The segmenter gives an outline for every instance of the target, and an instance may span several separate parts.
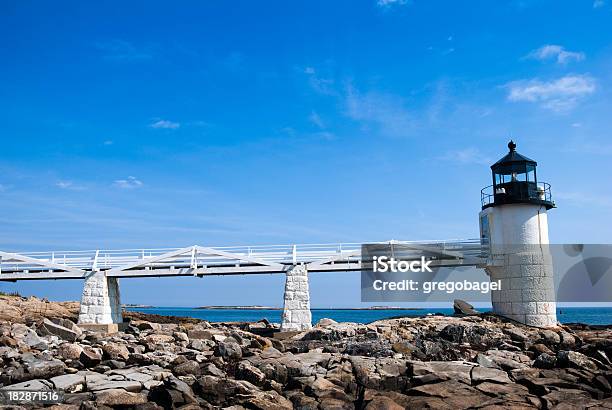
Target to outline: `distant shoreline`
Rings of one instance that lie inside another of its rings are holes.
[[[280,307],[262,306],[252,305],[254,306],[211,306],[189,307],[179,307],[182,309],[207,310],[284,310]],[[374,307],[332,308],[311,308],[310,310],[320,311],[321,310],[353,310],[357,311],[370,310],[405,310],[416,311],[425,310],[422,308],[388,307],[389,306],[372,306]],[[127,308],[163,308],[159,306],[131,305],[123,305]]]
[[[123,304],[122,307],[125,308],[156,308],[158,307],[150,305],[132,304]]]

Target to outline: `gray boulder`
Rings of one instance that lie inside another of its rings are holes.
[[[37,333],[32,329],[22,324],[13,324],[12,329],[12,335],[15,340],[19,343],[23,344],[33,349],[40,350],[45,350],[48,348],[48,344],[45,340],[41,339]]]
[[[230,360],[239,360],[242,356],[242,350],[239,344],[233,341],[223,341],[218,343],[217,350],[218,354],[225,359]]]
[[[455,314],[462,315],[476,315],[480,314],[480,312],[474,309],[474,307],[470,304],[464,301],[459,299],[455,299],[453,305],[454,310]]]
[[[128,360],[130,354],[128,349],[125,345],[117,343],[108,343],[103,346],[102,345],[103,357],[112,360],[117,360],[124,361]]]
[[[26,363],[26,371],[32,378],[49,379],[56,376],[63,374],[65,370],[65,364],[59,360],[55,359],[49,360],[43,360],[37,359]]]
[[[55,323],[45,318],[38,328],[39,332],[44,335],[55,335],[65,340],[72,342],[76,341],[81,334],[74,330]]]
[[[84,349],[79,345],[74,343],[62,343],[58,348],[58,353],[60,357],[66,360],[79,360],[80,356]]]
[[[559,351],[557,354],[557,359],[560,366],[564,367],[568,367],[593,371],[597,371],[597,365],[585,355],[581,353],[572,351]]]
[[[542,353],[535,359],[534,363],[534,367],[544,369],[551,369],[557,366],[557,359],[556,357],[546,353]]]
[[[101,362],[102,358],[102,353],[100,349],[90,347],[86,346],[83,350],[80,355],[79,360],[85,367],[95,367]]]

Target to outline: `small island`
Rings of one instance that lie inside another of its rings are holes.
[[[256,305],[244,306],[218,306],[214,305],[212,306],[202,306],[193,308],[199,310],[280,310],[283,309],[278,307],[260,306]]]

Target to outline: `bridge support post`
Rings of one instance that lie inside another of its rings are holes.
[[[118,279],[113,277],[107,277],[103,271],[98,271],[90,274],[85,280],[81,301],[78,323],[81,327],[90,329],[110,332],[117,331],[123,323]]]
[[[284,295],[284,308],[282,318],[281,331],[300,331],[312,328],[312,315],[310,309],[310,300],[308,276],[308,272],[306,266],[302,265],[296,265],[286,272],[286,281]]]
[[[481,234],[489,240],[490,248],[490,256],[485,268],[492,281],[499,281],[501,290],[491,291],[493,312],[527,325],[538,327],[553,327],[557,325],[552,257],[549,248],[547,218],[546,210],[539,206],[528,204],[511,204],[498,207],[488,207],[480,213]]]

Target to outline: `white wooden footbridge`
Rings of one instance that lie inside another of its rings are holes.
[[[308,244],[222,247],[192,246],[181,248],[136,249],[76,251],[20,252],[14,253],[0,252],[0,281],[55,279],[84,279],[92,272],[103,271],[107,277],[123,278],[149,276],[189,276],[282,273],[297,265],[305,265],[310,272],[329,271],[358,271],[362,270],[361,257],[361,243],[346,243],[342,244]],[[366,242],[369,244],[395,244],[414,249],[415,255],[425,249],[435,252],[433,266],[477,265],[481,259],[483,250],[480,239],[467,240]]]
[[[310,327],[311,321],[308,272],[359,271],[364,269],[361,243],[342,244],[318,244],[218,247],[209,247],[196,245],[182,248],[30,252],[0,252],[0,281],[75,279],[85,279],[79,321],[82,326],[94,328],[112,329],[122,322],[119,286],[118,278],[174,276],[191,276],[257,274],[286,274],[285,298],[282,329],[287,330],[300,330]],[[396,245],[403,250],[402,259],[419,259],[425,251],[432,262],[430,266],[475,266],[483,263],[484,258],[483,247],[479,238],[470,240],[369,242],[368,244]]]

